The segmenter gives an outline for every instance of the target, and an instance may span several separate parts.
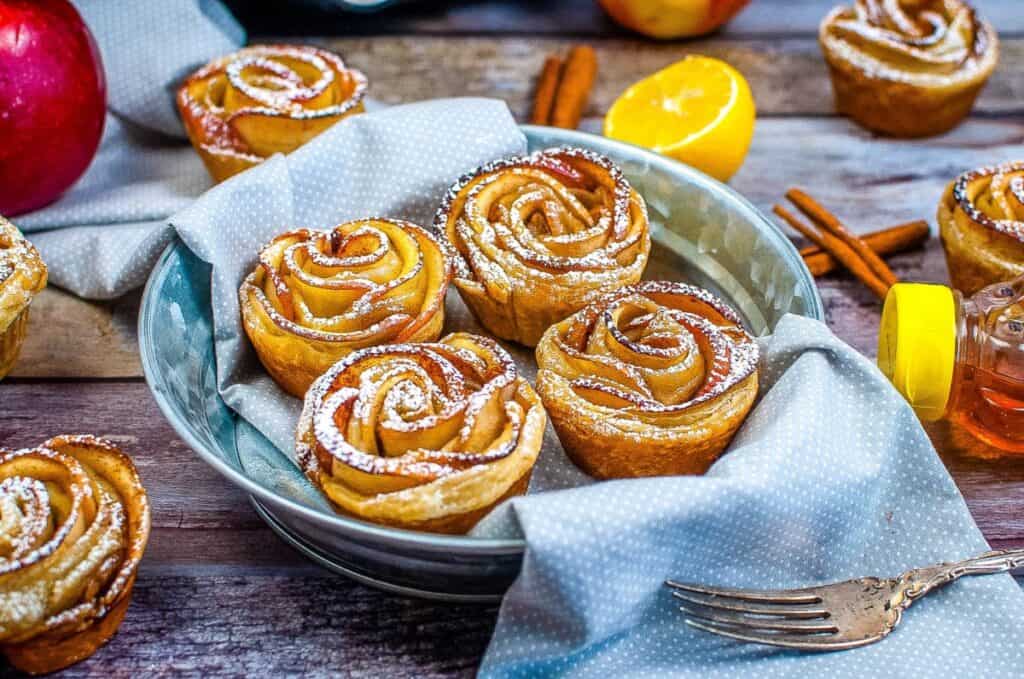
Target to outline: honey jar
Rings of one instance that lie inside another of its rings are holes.
[[[943,285],[902,283],[891,286],[883,310],[878,350],[878,365],[900,393],[905,397],[922,420],[929,421],[948,418],[987,444],[1010,453],[1024,453],[1024,276],[1013,281],[988,286],[969,298]]]

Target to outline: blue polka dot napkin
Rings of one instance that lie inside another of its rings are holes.
[[[143,284],[159,254],[174,236],[166,218],[190,203],[212,184],[202,164],[185,138],[174,102],[176,88],[183,77],[212,58],[234,51],[245,41],[244,32],[218,0],[175,0],[168,2],[113,2],[109,0],[75,0],[76,6],[97,40],[107,78],[109,112],[100,149],[84,177],[53,205],[13,219],[39,249],[48,266],[50,282],[87,298],[112,298]]]
[[[245,40],[245,32],[220,0],[166,0],[158,2],[111,2],[107,0],[72,0],[96,38],[108,78],[108,108],[117,115],[145,128],[184,139],[185,132],[177,111],[175,100],[177,88],[181,81],[198,67],[214,58],[235,51]]]
[[[480,675],[486,677],[851,677],[1024,677],[1024,594],[1009,575],[966,578],[914,604],[891,637],[865,648],[828,654],[802,653],[734,642],[687,627],[663,582],[666,578],[737,587],[790,588],[868,575],[891,576],[913,567],[970,556],[988,550],[961,497],[912,411],[868,360],[834,337],[820,322],[788,315],[763,343],[762,396],[730,448],[706,476],[613,481],[513,499],[485,520],[494,527],[514,521],[529,543],[521,574],[506,596]]]

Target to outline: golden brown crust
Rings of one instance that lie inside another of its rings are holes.
[[[10,665],[25,673],[33,675],[47,674],[66,668],[91,656],[117,633],[130,604],[135,577],[133,576],[125,590],[125,595],[104,616],[82,631],[65,638],[42,637],[37,641],[0,647]]]
[[[460,513],[453,513],[435,518],[420,521],[416,520],[394,519],[387,515],[379,515],[373,521],[378,524],[407,530],[454,535],[460,535],[468,533],[476,524],[498,506],[507,499],[526,494],[533,469],[530,467],[524,471],[521,477],[517,480],[500,496],[490,502],[468,511]],[[341,513],[349,515],[355,518],[363,518],[359,514],[348,512],[336,504],[336,509]]]
[[[89,656],[116,632],[129,603],[137,569],[148,540],[150,517],[147,496],[131,460],[108,442],[88,436],[60,436],[32,449],[0,451],[0,604],[0,649],[14,667],[34,675],[57,671]]]
[[[918,0],[910,1],[856,0],[853,7],[837,7],[823,20],[819,32],[819,41],[830,70],[838,110],[868,129],[900,137],[917,137],[939,134],[956,126],[970,111],[977,96],[998,62],[998,40],[991,26],[977,17],[973,9],[961,0]]]
[[[757,391],[758,345],[744,329],[736,313],[706,291],[679,283],[645,282],[624,289],[589,306],[549,329],[537,347],[538,391],[566,452],[580,468],[598,479],[704,473],[727,446],[753,404]]]
[[[37,251],[13,224],[0,216],[0,380],[9,373],[19,353],[27,330],[29,307],[34,297],[45,287],[47,280],[47,269]]]
[[[471,172],[451,186],[436,216],[434,225],[443,233],[455,254],[456,272],[453,282],[468,306],[487,329],[498,337],[534,347],[547,328],[599,297],[641,279],[651,246],[646,206],[616,166],[602,156],[580,149],[562,148],[496,161]]]
[[[954,287],[969,295],[988,285],[1024,275],[1024,161],[968,171],[949,184],[939,203],[937,217],[951,280]]]
[[[444,298],[451,275],[451,259],[432,232],[409,222],[386,219],[367,219],[342,224],[327,232],[302,229],[280,235],[261,250],[258,265],[243,283],[239,291],[243,325],[264,366],[279,385],[289,393],[301,399],[310,385],[339,359],[356,350],[385,343],[431,341],[438,339],[444,322]]]
[[[510,356],[492,339],[457,332],[436,343],[402,344],[365,349],[349,355],[321,377],[308,391],[297,431],[296,452],[307,475],[339,511],[372,522],[414,530],[463,534],[502,500],[525,491],[542,442],[546,418],[538,396],[517,372]]]
[[[17,360],[27,332],[30,309],[26,307],[3,332],[0,332],[0,379],[9,374]]]
[[[214,180],[219,182],[256,164],[276,152],[289,153],[345,117],[362,111],[367,82],[362,72],[348,68],[335,53],[313,47],[289,45],[263,45],[246,48],[213,61],[191,75],[178,90],[177,104],[189,138]]]

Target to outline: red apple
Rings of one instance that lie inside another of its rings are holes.
[[[54,201],[83,174],[94,156],[103,130],[106,104],[106,85],[99,53],[92,35],[73,6],[66,0],[0,0],[0,214],[10,216],[36,209]]]
[[[728,21],[746,5],[750,0],[597,0],[600,4],[615,21],[625,27],[651,37],[663,39],[698,36],[713,31]]]

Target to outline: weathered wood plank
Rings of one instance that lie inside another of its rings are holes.
[[[547,53],[564,51],[577,39],[520,37],[471,37],[456,39],[433,36],[403,36],[380,38],[335,38],[315,40],[343,55],[348,62],[366,72],[370,81],[370,96],[390,104],[439,97],[468,96],[500,97],[507,100],[514,114],[525,121],[531,105],[535,80]],[[640,78],[690,54],[702,54],[726,60],[744,74],[751,85],[760,115],[831,115],[834,111],[830,81],[816,38],[711,38],[682,43],[657,43],[629,38],[613,38],[594,41],[599,61],[599,74],[586,115],[601,116],[624,89]],[[1024,39],[1006,39],[1002,44],[1003,67],[997,70],[979,99],[976,110],[984,115],[1024,113],[1024,71],[1005,65],[1024,62]]]
[[[731,182],[732,186],[766,211],[791,186],[801,186],[842,217],[856,230],[871,230],[922,217],[933,223],[939,199],[948,183],[965,170],[1020,157],[1024,141],[1024,118],[1000,120],[972,119],[945,136],[922,140],[899,140],[875,137],[848,121],[830,118],[759,119],[747,161]]]
[[[95,656],[71,669],[67,676],[126,676],[194,673],[205,676],[311,674],[341,671],[360,677],[387,667],[388,677],[471,676],[487,643],[497,614],[494,608],[458,607],[399,599],[326,574],[278,541],[256,518],[242,495],[185,448],[161,418],[141,382],[13,383],[1,385],[4,402],[32,405],[0,411],[0,441],[9,446],[28,445],[47,435],[65,431],[93,431],[120,441],[135,458],[154,502],[154,528],[136,587],[135,599],[119,635]],[[931,430],[980,527],[995,547],[1024,546],[1024,522],[1019,511],[1019,499],[1024,493],[1024,461],[989,461],[970,456],[979,452],[973,440],[943,424]]]
[[[61,674],[66,677],[214,676],[410,677],[472,677],[493,631],[497,608],[431,603],[389,596],[322,572],[299,577],[283,576],[149,575],[143,570],[135,584],[132,604],[117,635],[93,656]]]
[[[927,219],[934,227],[937,204],[949,180],[968,169],[1018,157],[1024,135],[1024,125],[1019,121],[973,119],[946,136],[931,140],[899,141],[876,137],[843,120],[797,118],[760,120],[748,159],[730,184],[769,215],[772,203],[783,202],[783,192],[795,185],[805,189],[834,212],[854,231],[864,232],[915,219]],[[880,304],[864,286],[848,275],[836,274],[817,281],[826,311],[826,319],[837,335],[868,356],[875,356]],[[911,252],[889,260],[899,278],[906,280],[949,283],[944,254],[937,238],[931,239],[923,252]]]
[[[141,292],[126,295],[111,302],[91,302],[83,300],[57,288],[49,287],[32,302],[28,333],[12,377],[57,377],[80,376],[111,378],[141,376],[141,370],[136,333],[136,319]]]
[[[852,0],[758,0],[752,0],[749,6],[726,27],[725,35],[739,34],[743,35],[816,33],[821,19],[836,5],[852,5]],[[1013,0],[970,0],[972,4],[984,18],[991,22],[1003,36],[1024,32],[1024,18]]]
[[[151,496],[154,527],[185,530],[240,529],[248,530],[261,526],[243,493],[237,490],[197,457],[176,435],[160,412],[143,382],[28,382],[0,382],[0,445],[11,448],[35,445],[50,437],[67,433],[89,433],[111,439],[131,455]]]
[[[997,450],[979,442],[959,427],[943,421],[925,426],[940,455],[965,497],[979,527],[994,548],[1024,548],[1024,513],[1021,508],[1024,497],[1024,457],[1010,458],[996,458]]]
[[[270,35],[304,36],[314,31],[321,35],[375,35],[405,33],[457,35],[480,34],[553,34],[587,36],[627,35],[627,31],[620,28],[606,16],[594,0],[561,0],[557,2],[495,2],[475,1],[449,2],[411,2],[382,12],[364,15],[326,10],[311,3],[290,6],[287,14],[282,16],[279,6],[271,0],[227,0],[230,6],[255,39]],[[754,0],[721,32],[724,36],[785,35],[814,34],[821,20],[834,5],[850,3],[837,0]],[[1011,0],[974,0],[973,5],[1005,35],[1024,32],[1024,19]]]

